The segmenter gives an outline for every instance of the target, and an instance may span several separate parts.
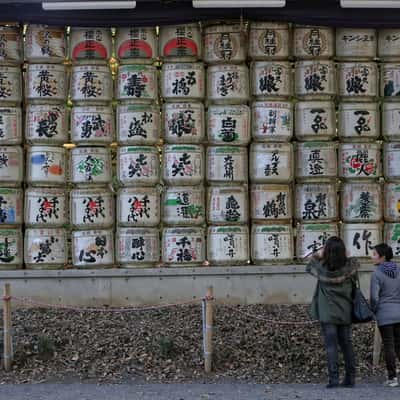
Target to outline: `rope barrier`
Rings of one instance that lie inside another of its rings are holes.
[[[155,306],[133,307],[123,307],[119,308],[111,307],[77,307],[69,305],[57,304],[50,304],[34,300],[24,297],[11,296],[10,298],[21,304],[27,304],[40,307],[46,308],[50,308],[80,312],[107,312],[118,313],[135,312],[157,310],[179,306],[188,305],[198,303],[203,299],[197,299],[183,302],[175,303],[163,304]]]

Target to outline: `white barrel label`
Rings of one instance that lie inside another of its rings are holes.
[[[370,258],[374,247],[382,241],[382,233],[380,224],[345,224],[342,225],[342,237],[350,257],[357,257]]]
[[[376,29],[344,28],[336,28],[336,56],[343,59],[372,59],[376,57],[377,40]]]
[[[1,26],[0,29],[0,62],[9,62],[15,64],[19,64],[23,62],[22,49],[22,45],[23,41],[22,34],[19,27]]]
[[[67,208],[66,193],[64,190],[52,189],[28,189],[25,193],[25,224],[33,226],[35,225],[56,226],[61,226],[68,222],[67,219]]]
[[[110,230],[93,230],[91,231],[76,231],[72,232],[73,258],[73,264],[77,267],[93,267],[106,265],[110,266],[114,264],[114,245],[113,232]]]
[[[147,186],[156,184],[159,180],[160,171],[159,170],[159,159],[157,149],[149,146],[150,147],[131,146],[133,147],[120,147],[118,150],[118,177],[122,185],[135,185],[142,184]]]
[[[73,107],[71,114],[71,141],[78,143],[92,143],[90,142],[105,144],[111,143],[113,141],[114,133],[114,119],[112,107]]]
[[[333,29],[328,27],[317,27],[319,26],[308,27],[296,26],[294,30],[294,55],[298,58],[307,58],[332,57],[334,54],[334,36]]]
[[[27,158],[28,166],[28,182],[37,183],[43,182],[44,183],[49,183],[64,184],[66,181],[66,150],[63,148],[39,146],[33,146],[28,149]]]
[[[60,102],[65,100],[67,95],[66,78],[66,68],[64,65],[48,64],[30,64],[27,69],[26,84],[26,98],[30,100],[61,101]]]
[[[14,67],[0,66],[0,103],[20,103],[22,99],[22,76],[21,71],[19,67]]]
[[[23,260],[23,245],[22,230],[18,229],[0,229],[0,269],[6,269],[10,266],[22,266]]]
[[[71,97],[73,101],[111,102],[113,95],[113,85],[111,73],[108,66],[86,65],[88,66],[76,66],[72,69],[71,92]]]
[[[213,186],[208,189],[207,205],[208,221],[211,224],[247,223],[249,215],[248,206],[248,192],[246,186],[233,186],[217,187]]]
[[[375,178],[379,177],[381,172],[380,151],[379,146],[375,144],[342,144],[339,148],[340,172],[340,176],[346,178]]]
[[[157,188],[124,188],[119,191],[117,199],[117,210],[118,214],[117,219],[118,224],[122,226],[157,226],[160,221],[160,196]]]
[[[154,66],[138,65],[123,65],[119,67],[117,82],[117,99],[122,100],[134,100],[144,102],[156,102],[157,100],[158,89],[157,82],[157,71]]]
[[[11,108],[0,107],[0,144],[20,144],[22,141],[22,112],[20,108]]]
[[[208,121],[207,125],[209,142],[213,144],[231,144],[246,145],[250,140],[250,109],[245,105],[234,105],[228,106],[209,106],[208,111]]]
[[[128,28],[118,28],[116,38],[116,51],[118,59],[122,61],[129,60],[129,59],[136,60],[142,59],[150,62],[157,57],[156,38],[156,31],[154,27],[130,27]]]
[[[375,97],[378,95],[377,86],[377,65],[374,63],[365,63],[361,64],[355,63],[341,63],[339,66],[339,72],[338,76],[339,82],[339,95],[345,97]]]
[[[251,189],[251,200],[250,204],[251,212],[251,218],[255,220],[267,220],[288,219],[292,218],[292,206],[291,191],[289,185],[253,185]]]
[[[145,105],[118,105],[117,110],[117,139],[120,144],[125,144],[152,145],[157,143],[160,137],[160,113],[159,108]]]
[[[72,27],[70,37],[70,54],[72,61],[85,61],[90,60],[101,61],[105,61],[111,56],[112,44],[111,32],[109,29],[97,28],[76,28]]]
[[[117,232],[117,238],[116,242],[117,246],[116,253],[117,262],[124,264],[130,264],[137,265],[149,263],[158,263],[160,260],[160,246],[159,233],[158,229],[140,228],[120,228]]]
[[[26,125],[25,136],[28,142],[33,143],[41,143],[46,144],[51,142],[63,144],[68,142],[68,120],[66,107],[62,105],[28,105],[26,112]]]
[[[13,186],[22,182],[24,173],[23,164],[24,157],[23,156],[23,151],[21,147],[13,146],[8,146],[4,147],[0,147],[0,182],[2,182],[13,185]]]
[[[384,229],[384,242],[388,244],[393,249],[393,253],[395,258],[399,258],[400,256],[400,224],[396,223],[392,224],[385,224]]]
[[[289,63],[281,62],[254,62],[251,69],[252,79],[252,95],[256,97],[288,97],[292,94],[291,81],[291,67]]]
[[[288,260],[292,260],[294,255],[293,242],[293,235],[291,225],[252,225],[251,255],[252,261],[256,263],[265,262],[272,262]]]
[[[384,215],[385,221],[396,222],[400,222],[400,184],[396,183],[385,183],[384,194]]]
[[[4,188],[0,188],[0,225],[7,225],[22,224],[23,220],[22,216],[23,214],[23,195],[22,190],[18,189]]]
[[[384,143],[384,153],[383,157],[384,169],[384,175],[387,180],[395,180],[400,179],[400,143]]]
[[[74,190],[70,192],[71,200],[71,222],[73,226],[89,229],[92,227],[109,227],[113,225],[114,221],[114,201],[112,193],[104,189],[100,189],[96,190]]]
[[[381,96],[388,97],[400,96],[400,64],[387,64],[383,63],[381,66]]]
[[[382,133],[386,140],[400,141],[400,103],[395,102],[391,103],[382,103]]]
[[[293,133],[293,112],[291,103],[277,102],[254,102],[252,106],[252,137],[258,141],[290,141]]]
[[[184,142],[189,143],[199,143],[203,141],[205,133],[204,112],[204,107],[202,103],[190,103],[184,102],[182,103],[166,103],[163,108],[164,122],[164,135],[167,142],[172,143],[180,143]]]

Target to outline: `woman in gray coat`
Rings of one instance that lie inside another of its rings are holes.
[[[393,257],[393,252],[391,247],[384,243],[375,246],[371,257],[373,262],[377,267],[373,273],[371,279],[371,287],[370,294],[371,308],[375,312],[378,326],[382,337],[385,358],[388,374],[388,379],[385,384],[394,388],[399,385],[396,373],[396,354],[400,361],[400,269],[395,263],[391,261]]]

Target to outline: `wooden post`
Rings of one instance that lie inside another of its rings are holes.
[[[206,373],[210,373],[212,368],[212,357],[213,345],[212,341],[213,327],[213,305],[214,301],[213,294],[213,287],[209,287],[207,290],[205,312],[205,339],[204,348],[205,370]]]
[[[381,350],[382,339],[377,324],[375,324],[374,338],[373,349],[373,367],[374,369],[378,367],[379,366]]]
[[[11,370],[11,365],[13,357],[12,350],[11,322],[11,295],[10,284],[6,283],[4,286],[3,299],[3,341],[4,351],[3,355],[4,363],[4,368],[7,372]]]

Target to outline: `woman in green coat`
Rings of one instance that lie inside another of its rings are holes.
[[[347,387],[353,387],[355,383],[355,357],[353,348],[351,327],[352,319],[352,293],[357,277],[357,271],[359,267],[359,263],[356,259],[347,257],[344,243],[339,237],[330,237],[320,251],[312,257],[306,268],[307,271],[318,279],[311,305],[311,317],[320,321],[327,357],[329,381],[327,388],[339,387],[338,344],[343,352],[345,364],[345,377],[341,385]]]

